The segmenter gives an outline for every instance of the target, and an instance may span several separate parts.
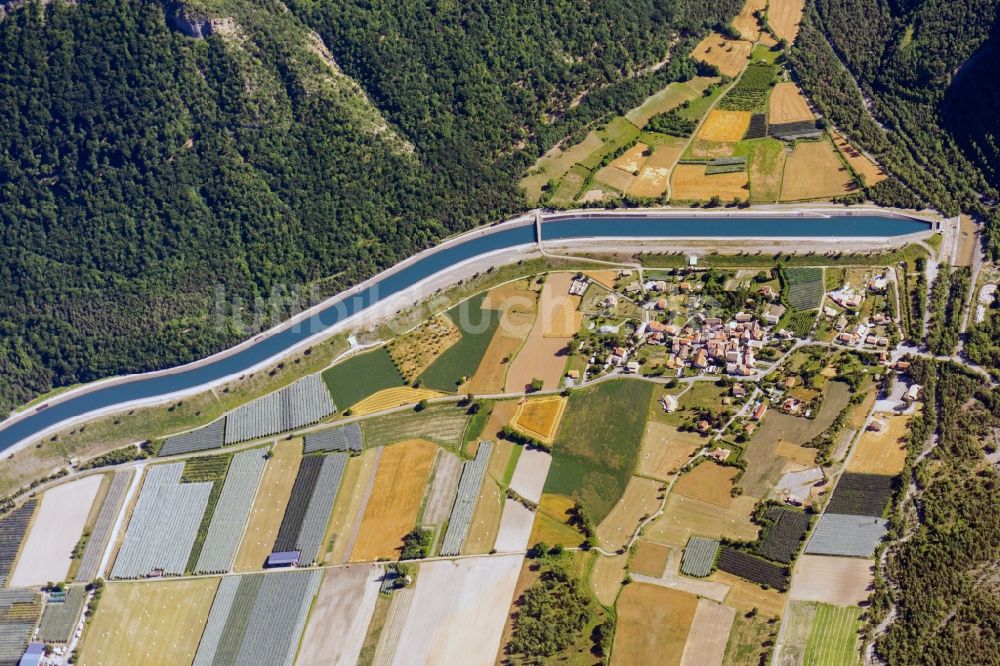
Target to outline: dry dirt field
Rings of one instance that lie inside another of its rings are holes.
[[[195,579],[150,583],[116,583],[105,586],[97,613],[88,627],[78,663],[84,666],[172,666],[192,663],[218,584],[218,578]]]
[[[874,578],[873,562],[867,559],[830,556],[802,555],[798,561],[789,594],[791,600],[808,601],[816,601],[844,606],[860,604],[868,598]]]
[[[75,481],[57,486],[45,492],[35,513],[30,530],[9,580],[9,587],[27,587],[65,580],[70,567],[72,551],[81,538],[85,524],[103,479],[103,475],[96,474]]]
[[[893,476],[900,474],[904,467],[907,454],[906,440],[910,416],[881,414],[877,417],[886,423],[887,427],[884,431],[879,433],[868,431],[864,432],[846,471]]]
[[[552,460],[551,455],[541,450],[525,448],[521,453],[510,481],[509,488],[526,499],[537,504],[540,500],[544,486]]]
[[[855,171],[863,175],[867,185],[872,186],[881,182],[888,178],[887,174],[876,164],[863,154],[848,143],[847,140],[838,134],[834,133],[832,135],[834,144]]]
[[[840,160],[831,144],[826,139],[819,141],[799,141],[787,159],[780,201],[792,201],[812,199],[826,199],[847,194],[856,189],[852,177]]]
[[[676,482],[673,491],[688,498],[700,500],[728,509],[733,504],[733,498],[730,492],[739,473],[737,468],[720,465],[713,462],[706,461],[700,464],[690,472],[684,475]]]
[[[600,603],[606,606],[612,606],[622,587],[622,583],[627,573],[628,553],[609,557],[597,554],[595,558],[589,578],[590,587],[596,598]]]
[[[410,404],[414,404],[422,400],[442,396],[443,393],[426,388],[394,387],[380,391],[366,398],[349,408],[353,416],[363,416],[395,407]]]
[[[727,76],[736,77],[742,70],[749,58],[752,48],[752,43],[744,40],[735,40],[727,38],[713,31],[699,43],[692,52],[691,57],[709,64],[716,65],[721,73]]]
[[[470,525],[468,535],[461,549],[461,554],[486,554],[493,548],[499,529],[503,511],[504,497],[497,482],[487,476],[483,482]]]
[[[750,123],[751,113],[744,111],[729,111],[712,109],[698,131],[697,138],[705,141],[722,142],[735,142],[742,139]]]
[[[597,542],[606,550],[616,550],[624,546],[632,536],[644,516],[653,514],[658,508],[661,500],[657,499],[661,482],[646,478],[633,476],[629,481],[623,495],[596,529]]]
[[[635,551],[632,555],[630,569],[635,572],[657,578],[664,574],[671,551],[668,547],[649,541],[641,539],[637,542]]]
[[[378,566],[359,565],[327,570],[312,608],[296,661],[299,666],[355,663],[361,650],[378,596],[382,571]]]
[[[301,460],[302,439],[281,440],[274,445],[273,456],[267,463],[253,506],[242,542],[237,554],[234,566],[234,571],[248,571],[261,569],[274,544]]]
[[[543,379],[545,389],[558,387],[563,373],[567,356],[567,345],[572,336],[579,328],[581,314],[576,309],[579,303],[579,297],[567,295],[572,276],[568,273],[555,273],[549,275],[543,287],[539,304],[539,314],[522,348],[509,365],[505,387],[511,391],[522,391],[535,378]]]
[[[424,323],[412,331],[390,342],[387,349],[391,357],[396,363],[400,374],[409,382],[413,381],[443,353],[461,339],[462,335],[458,327],[446,316],[439,315]]]
[[[414,598],[406,617],[392,663],[401,666],[418,663],[456,664],[492,666],[497,653],[523,559],[518,555],[451,561],[437,561],[421,564],[417,579]]]
[[[740,172],[706,175],[704,165],[696,164],[679,164],[674,170],[672,177],[672,199],[696,201],[708,200],[717,195],[724,201],[730,201],[736,198],[746,199],[749,195],[749,182],[746,172]]]
[[[351,555],[351,561],[356,562],[385,558],[396,559],[403,538],[415,525],[424,491],[437,450],[437,446],[424,440],[411,440],[385,448],[382,454],[371,492]]]
[[[772,91],[769,104],[769,123],[776,124],[792,122],[813,120],[814,116],[805,97],[796,83],[790,82],[783,82],[777,84]]]
[[[323,543],[333,543],[333,547],[324,557],[323,561],[327,563],[340,563],[345,562],[351,550],[361,523],[366,502],[373,484],[376,470],[383,448],[364,450],[361,454],[350,458],[341,481],[341,486],[334,504],[329,525]]]
[[[771,0],[768,12],[768,21],[778,37],[787,40],[790,46],[795,40],[798,34],[804,7],[804,0]]]
[[[653,153],[647,160],[629,189],[628,193],[636,196],[655,197],[662,195],[666,191],[669,181],[670,171],[683,151],[685,143],[681,138],[668,144],[657,145],[654,149]]]
[[[597,270],[595,271],[585,271],[585,275],[599,284],[609,289],[614,289],[617,278],[617,271],[613,270]]]
[[[552,494],[543,494],[541,498],[529,541],[530,545],[542,541],[549,544],[561,544],[565,546],[576,545],[583,541],[583,536],[573,527],[567,524],[570,515],[569,511],[573,509],[575,503],[572,499],[564,496]]]
[[[647,155],[645,154],[649,147],[645,144],[640,142],[636,144],[620,156],[611,162],[612,166],[634,175],[639,172],[647,160]]]
[[[642,583],[633,583],[624,588],[617,604],[617,623],[612,651],[612,665],[617,666],[643,666],[654,663],[666,666],[679,665],[698,606],[698,598],[687,593]]]
[[[720,666],[723,662],[730,632],[736,613],[735,609],[707,599],[700,599],[681,662],[682,666]]]
[[[768,4],[767,0],[747,0],[739,15],[734,18],[732,22],[733,27],[746,39],[752,41],[756,41],[760,38],[761,32],[760,26],[754,15],[755,11],[764,10]]]
[[[692,140],[683,157],[692,159],[732,157],[737,149],[737,142],[724,142],[710,141],[696,137]]]
[[[743,612],[748,612],[755,607],[764,615],[768,617],[781,617],[784,609],[786,595],[774,589],[763,590],[759,585],[722,571],[716,570],[706,580],[712,582],[717,582],[729,585],[731,589],[725,600],[725,604]]]
[[[598,183],[620,192],[626,192],[636,180],[636,176],[632,173],[609,164],[597,171],[594,175],[594,180]]]
[[[553,442],[566,407],[567,399],[562,397],[553,396],[539,399],[527,400],[519,406],[514,422],[514,426],[526,434],[536,438],[549,445]]]
[[[532,328],[536,317],[537,293],[527,288],[527,280],[500,286],[489,292],[484,302],[484,307],[501,310],[500,324],[483,357],[475,373],[467,385],[467,391],[474,393],[495,393],[503,391],[507,371],[511,361],[522,347]]]
[[[699,449],[704,445],[704,440],[698,434],[682,432],[673,426],[650,420],[647,424],[640,451],[636,474],[666,480],[680,468]]]
[[[669,498],[664,513],[646,531],[647,538],[672,546],[683,548],[690,536],[703,536],[709,538],[717,538],[726,537],[735,539],[752,540],[756,538],[759,529],[750,520],[757,499],[745,495],[733,499],[731,507],[725,510],[714,504],[682,496],[672,492]]]
[[[493,549],[500,553],[522,553],[527,549],[535,516],[533,512],[518,501],[506,498],[497,535]]]
[[[421,523],[427,525],[441,525],[448,519],[454,501],[462,470],[462,462],[461,457],[440,448],[433,469],[433,478],[427,501],[421,517]]]

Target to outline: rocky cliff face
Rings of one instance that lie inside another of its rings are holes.
[[[165,9],[168,25],[175,30],[187,36],[200,39],[205,38],[212,34],[212,22],[208,17],[192,11],[181,3],[165,3]]]

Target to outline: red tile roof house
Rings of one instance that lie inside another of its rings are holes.
[[[763,402],[754,410],[752,417],[754,421],[760,421],[766,412],[767,410],[767,404]]]

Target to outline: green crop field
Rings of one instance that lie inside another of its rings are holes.
[[[646,382],[633,380],[615,380],[572,392],[560,431],[553,448],[553,461],[544,492],[564,495],[582,501],[595,524],[603,519],[622,495],[636,464],[645,424],[647,411],[655,385]]]
[[[463,333],[461,339],[437,358],[424,372],[419,379],[423,387],[450,392],[454,392],[462,379],[472,376],[476,371],[494,335],[500,320],[500,311],[482,308],[485,292],[471,298],[448,311],[447,315]]]
[[[807,310],[819,308],[824,291],[823,269],[818,267],[791,267],[784,270],[788,304],[798,310]]]
[[[346,410],[361,400],[381,390],[404,385],[404,381],[392,361],[387,349],[383,346],[373,351],[354,356],[324,371],[322,376],[338,410]]]
[[[860,663],[857,647],[861,608],[855,607],[839,607],[826,604],[817,604],[811,631],[807,644],[804,662],[805,666],[854,666]]]
[[[453,405],[434,405],[420,412],[409,410],[362,420],[362,433],[363,443],[366,448],[389,445],[398,442],[411,439],[425,439],[457,450],[462,443],[470,418],[467,409]]]

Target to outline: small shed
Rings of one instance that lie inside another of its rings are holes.
[[[27,649],[18,662],[18,666],[38,666],[44,654],[44,644],[40,642],[33,642],[28,645]]]
[[[298,563],[300,556],[300,551],[277,551],[272,553],[268,556],[265,568],[273,568],[294,566]]]

